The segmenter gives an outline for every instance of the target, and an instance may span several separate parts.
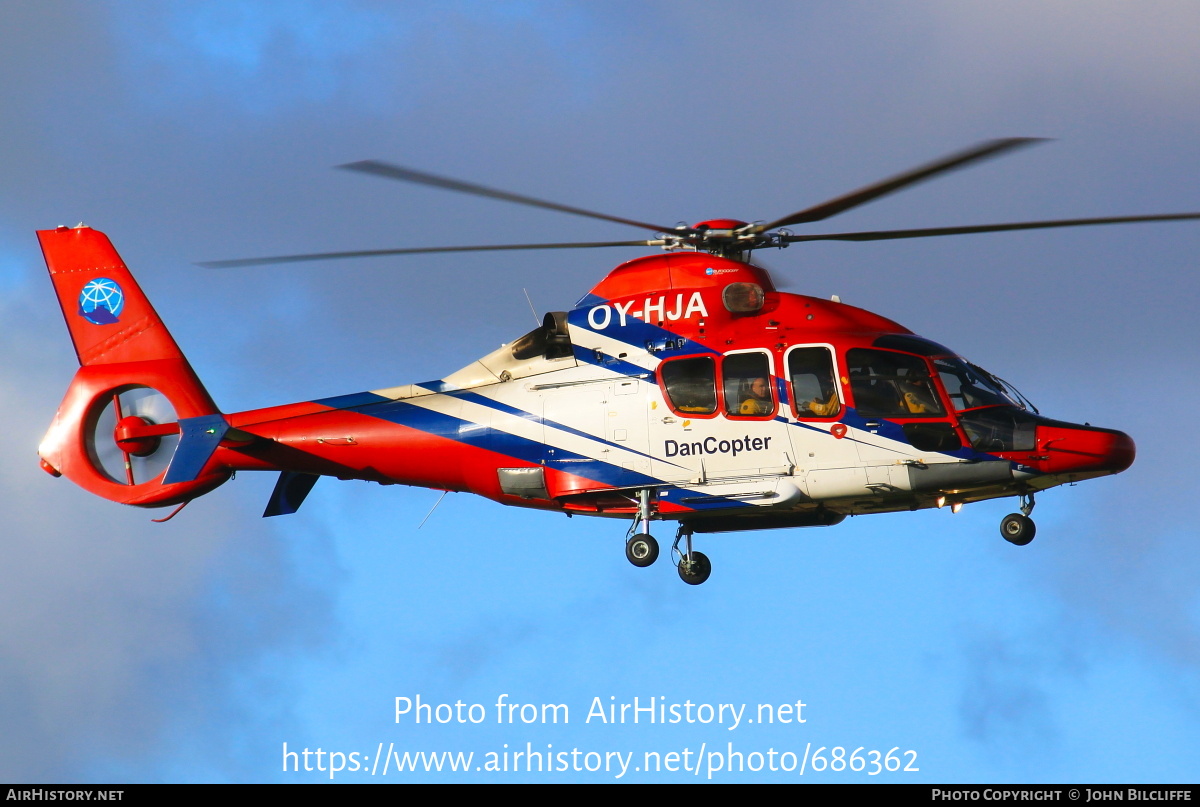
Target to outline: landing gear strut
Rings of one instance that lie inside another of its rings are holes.
[[[680,577],[688,585],[700,585],[708,579],[711,573],[711,563],[705,554],[692,550],[692,530],[681,522],[672,549],[673,555],[678,555],[677,570]],[[685,551],[679,549],[680,540],[685,540]]]
[[[1036,526],[1030,516],[1035,506],[1034,493],[1022,494],[1021,501],[1020,514],[1010,514],[1003,519],[1000,526],[1001,535],[1013,545],[1024,546],[1028,544],[1034,539],[1036,532]]]
[[[659,545],[655,538],[649,534],[649,524],[652,510],[651,499],[653,491],[647,487],[639,491],[639,504],[637,518],[630,527],[626,543],[626,558],[636,567],[648,567],[656,561],[659,555]],[[640,527],[640,533],[632,533]]]

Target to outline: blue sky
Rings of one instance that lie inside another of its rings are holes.
[[[830,231],[1200,210],[1200,65],[1193,42],[1200,14],[1191,3],[871,3],[159,3],[8,3],[1,52],[0,310],[7,368],[0,389],[12,449],[0,457],[0,494],[8,515],[0,571],[0,781],[322,781],[329,774],[281,772],[283,746],[374,756],[379,745],[412,751],[566,750],[634,752],[733,747],[745,753],[828,747],[916,750],[918,773],[719,772],[714,781],[1193,781],[1200,736],[1200,554],[1184,469],[1200,449],[1185,406],[1200,397],[1194,330],[1200,226],[1171,224],[884,243],[798,245],[763,259],[789,290],[841,298],[899,321],[1013,381],[1050,416],[1124,429],[1138,442],[1138,461],[1127,473],[1041,496],[1036,542],[1022,550],[1003,543],[996,527],[1012,502],[849,520],[835,528],[704,536],[715,573],[703,587],[684,587],[666,562],[638,571],[621,556],[624,524],[508,509],[461,494],[448,496],[418,532],[436,492],[321,480],[298,515],[260,520],[273,479],[246,473],[161,526],[146,512],[100,501],[39,471],[34,452],[75,366],[32,231],[83,219],[112,237],[221,407],[231,411],[442,377],[530,328],[525,288],[540,311],[566,309],[616,263],[639,252],[439,256],[214,273],[192,262],[263,254],[423,245],[638,238],[619,227],[330,170],[369,157],[651,222],[773,218],[986,138],[1019,135],[1056,139],[849,212]],[[584,721],[591,702],[671,702],[806,705],[803,725],[607,725]],[[568,725],[397,725],[394,698],[492,706],[502,693],[516,703],[567,703]],[[488,773],[387,776],[342,772],[337,781],[612,781],[612,772]],[[625,780],[686,781],[693,774],[641,772]]]

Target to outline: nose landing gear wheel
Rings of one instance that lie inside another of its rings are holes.
[[[684,555],[679,562],[677,569],[680,577],[684,582],[690,585],[700,585],[708,579],[711,573],[711,564],[707,556],[695,550],[688,555]]]
[[[1011,543],[1018,546],[1025,546],[1035,538],[1036,528],[1032,519],[1025,515],[1013,513],[1006,516],[1002,521],[1000,527],[1002,536]]]
[[[626,557],[635,567],[648,567],[656,561],[659,555],[659,544],[650,534],[642,533],[632,537],[626,544]]]

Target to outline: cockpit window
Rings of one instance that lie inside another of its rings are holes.
[[[1022,404],[1009,395],[1000,383],[984,371],[959,358],[943,358],[934,360],[934,365],[945,388],[954,409],[959,412],[980,407],[1002,405],[1024,408]]]
[[[793,402],[797,417],[802,418],[837,416],[840,409],[834,378],[832,355],[827,347],[801,347],[792,349],[788,356],[788,371],[792,386]]]
[[[959,420],[973,447],[984,452],[1029,451],[1035,450],[1037,418],[1023,411],[1007,407],[984,409],[967,413],[961,416]]]
[[[860,414],[867,416],[892,417],[932,417],[944,415],[944,409],[932,381],[926,361],[916,356],[872,349],[852,349],[846,353],[854,403]]]
[[[717,407],[716,374],[715,361],[710,357],[697,357],[668,361],[661,364],[661,375],[665,391],[670,404],[677,412],[693,414],[715,414]]]

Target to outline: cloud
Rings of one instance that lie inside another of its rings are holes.
[[[1105,128],[1117,110],[1140,110],[1180,121],[1195,120],[1195,106],[1179,102],[1200,92],[1200,75],[1194,55],[1194,32],[1200,23],[1200,8],[1189,2],[1166,2],[1135,6],[1124,3],[1075,1],[1052,3],[1024,0],[998,5],[935,2],[927,19],[934,33],[930,40],[929,65],[955,64],[955,74],[930,75],[930,81],[953,92],[966,116],[979,116],[1018,103],[1061,134],[1078,126]]]
[[[201,100],[218,96],[244,114],[273,115],[294,106],[327,102],[367,77],[366,64],[379,57],[381,44],[398,36],[403,43],[405,30],[395,15],[367,5],[333,6],[316,2],[269,3],[222,1],[199,5],[177,2],[151,8],[138,4],[117,4],[111,17],[113,33],[120,42],[129,83],[148,102],[182,111]]]
[[[324,105],[348,106],[371,114],[388,115],[421,102],[432,89],[449,81],[467,85],[499,77],[495,71],[479,71],[479,61],[505,62],[507,82],[513,70],[528,70],[575,84],[595,77],[595,64],[587,40],[589,12],[544,2],[493,3],[464,0],[459,2],[391,4],[365,1],[333,5],[310,0],[281,3],[261,0],[220,0],[200,5],[177,1],[150,8],[138,3],[118,3],[113,7],[112,32],[119,44],[127,86],[145,103],[191,117],[198,102],[232,109],[241,116],[266,119]],[[527,81],[514,81],[509,96],[519,96]]]
[[[960,711],[965,737],[995,747],[1025,748],[1034,745],[1042,747],[1055,739],[1058,733],[1053,721],[1050,693],[1043,682],[1048,666],[1053,666],[1043,652],[1045,648],[1006,638],[994,631],[972,636],[963,646],[964,684],[960,694]]]
[[[285,545],[270,526],[254,520],[235,490],[223,490],[220,501],[197,500],[169,524],[151,524],[149,518],[163,514],[123,508],[87,495],[63,479],[52,479],[38,468],[35,447],[73,370],[40,330],[45,318],[24,314],[26,300],[18,291],[0,303],[0,314],[9,327],[0,338],[0,350],[8,357],[0,395],[12,448],[0,457],[0,500],[5,514],[0,571],[0,707],[0,778],[10,781],[78,781],[120,778],[155,779],[179,750],[177,739],[210,741],[213,748],[227,747],[235,737],[269,730],[288,719],[289,675],[275,668],[275,661],[321,646],[331,634],[330,599],[337,575],[319,581],[300,576],[292,550],[321,556],[326,536],[293,534]],[[229,776],[244,764],[229,754],[214,776]],[[54,305],[48,293],[38,304]],[[66,340],[59,327],[52,338]]]

